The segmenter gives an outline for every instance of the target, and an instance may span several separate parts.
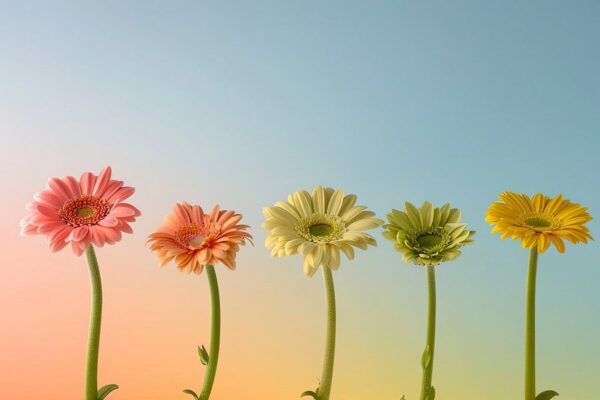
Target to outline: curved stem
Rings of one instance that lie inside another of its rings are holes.
[[[535,311],[536,289],[536,281],[538,253],[537,247],[530,249],[529,265],[526,300],[526,322],[525,345],[525,400],[534,400],[536,395],[535,392]]]
[[[208,364],[205,373],[204,380],[201,392],[199,396],[199,400],[208,400],[210,397],[216,373],[219,355],[220,337],[220,325],[221,321],[220,306],[220,301],[218,283],[214,267],[213,265],[205,265],[210,288],[212,312],[211,310],[211,334]]]
[[[318,394],[320,400],[329,400],[332,384],[333,372],[335,353],[336,329],[336,311],[335,292],[332,273],[331,269],[327,267],[322,267],[327,304],[327,326],[324,361],[323,366],[321,379]]]
[[[89,267],[92,288],[91,303],[91,310],[88,343],[86,364],[85,385],[85,400],[97,400],[97,375],[102,313],[102,288],[100,272],[93,245],[89,245],[86,250],[86,255]]]
[[[433,368],[435,344],[436,310],[436,294],[435,271],[435,267],[431,265],[427,266],[428,284],[428,309],[427,332],[426,347],[422,359],[423,373],[420,400],[431,400],[433,396],[431,396]]]

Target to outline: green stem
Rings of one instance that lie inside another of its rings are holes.
[[[529,265],[526,300],[526,323],[525,346],[525,400],[534,400],[536,395],[535,392],[535,311],[536,289],[536,279],[537,271],[538,251],[536,246],[530,250]]]
[[[219,354],[221,317],[220,310],[220,301],[218,283],[216,273],[213,265],[205,265],[210,288],[212,309],[211,316],[211,334],[209,354],[209,359],[205,373],[203,385],[199,398],[201,400],[209,400],[215,378],[217,367]]]
[[[329,400],[331,391],[335,353],[336,329],[336,311],[335,292],[332,273],[331,269],[327,267],[322,267],[327,304],[327,327],[325,349],[325,353],[322,374],[318,394],[320,400]]]
[[[436,312],[436,294],[435,271],[435,267],[431,265],[427,266],[428,286],[428,309],[427,332],[426,347],[423,354],[422,363],[423,373],[420,400],[433,400],[431,395],[432,389],[432,382],[435,342]]]
[[[91,303],[91,310],[88,343],[86,364],[85,385],[85,400],[97,400],[97,375],[102,313],[102,288],[100,272],[93,245],[89,245],[86,250],[86,255],[89,266],[92,290]]]

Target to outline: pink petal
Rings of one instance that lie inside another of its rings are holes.
[[[39,213],[31,216],[30,221],[33,224],[39,225],[43,225],[52,224],[57,222],[61,220],[57,217],[49,217]]]
[[[90,172],[83,173],[80,179],[80,183],[81,193],[85,195],[89,195],[93,194],[94,187],[97,179],[95,175]]]
[[[121,222],[121,223],[120,227],[119,227],[122,232],[129,233],[129,234],[133,233],[133,229],[132,228],[129,224],[125,222]]]
[[[36,210],[45,216],[57,219],[59,218],[59,211],[56,207],[48,206],[44,204],[38,203],[36,206]]]
[[[109,214],[109,215],[100,221],[99,221],[98,225],[100,225],[104,227],[114,227],[118,225],[119,224],[119,220],[113,215]]]
[[[94,194],[98,197],[102,197],[103,194],[106,189],[108,184],[110,181],[112,171],[110,166],[106,166],[101,172],[99,176],[97,181],[97,185]]]
[[[57,178],[50,178],[48,182],[49,185],[54,194],[58,196],[62,200],[66,201],[74,197],[66,183],[61,180]]]
[[[106,240],[109,244],[113,244],[121,239],[121,232],[117,230],[112,228],[102,227],[98,226],[99,229],[102,229],[102,231],[106,239]]]
[[[65,230],[69,232],[73,229],[72,227],[63,223],[54,223],[56,224],[51,224],[43,225],[38,227],[38,232],[42,234],[45,234],[49,239],[50,241],[56,235],[60,232],[65,231]]]
[[[38,202],[55,208],[60,209],[64,203],[59,197],[49,190],[44,190],[39,192],[34,195],[34,199]]]
[[[75,178],[71,176],[67,176],[63,180],[69,188],[70,191],[73,196],[73,197],[77,197],[81,195],[81,190],[80,186],[78,182]]]
[[[106,189],[102,195],[102,198],[108,201],[118,190],[122,187],[123,183],[122,181],[111,180],[108,184],[106,188]]]
[[[74,228],[69,237],[69,240],[77,242],[84,240],[87,237],[89,230],[88,226],[85,225]]]
[[[135,192],[135,188],[125,186],[127,187],[122,187],[117,190],[114,194],[107,198],[107,201],[112,204],[118,201],[119,202],[123,201],[128,198]]]
[[[67,242],[67,238],[71,233],[73,229],[72,227],[68,226],[64,226],[63,228],[57,229],[48,234],[47,239],[50,243],[57,242]]]
[[[103,228],[96,226],[91,226],[89,232],[90,237],[91,235],[92,244],[93,242],[96,246],[101,247],[106,243],[106,239],[104,234],[103,232]]]
[[[56,252],[64,248],[64,247],[69,243],[63,240],[61,241],[54,241],[50,243],[50,249],[52,252]]]
[[[86,246],[87,247],[84,243],[80,242],[71,242],[73,251],[77,256],[81,256],[85,250]]]
[[[22,226],[20,233],[23,236],[37,234],[37,226],[29,224]]]
[[[139,215],[139,211],[134,207],[126,203],[119,203],[111,210],[110,215],[117,217],[126,217]]]

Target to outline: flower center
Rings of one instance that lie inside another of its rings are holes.
[[[300,236],[308,241],[323,243],[341,239],[346,229],[344,224],[338,216],[334,216],[315,213],[309,217],[299,220],[295,226],[295,229],[299,236]]]
[[[81,195],[83,196],[76,197],[64,203],[62,207],[59,211],[60,218],[67,224],[76,227],[86,225],[94,225],[106,217],[109,213],[111,209],[111,205],[105,200],[89,195]]]
[[[202,249],[213,238],[219,234],[219,228],[216,224],[202,225],[196,223],[192,223],[191,225],[180,227],[175,234],[175,240],[181,247],[190,250],[195,250]]]
[[[86,218],[92,216],[96,211],[95,209],[89,206],[84,206],[76,211],[77,216],[82,218]]]
[[[537,217],[530,217],[525,219],[525,223],[529,226],[535,228],[547,228],[551,226],[552,226],[552,222],[546,219],[547,218]]]
[[[308,231],[309,231],[311,235],[319,237],[324,237],[329,235],[333,232],[334,228],[330,225],[322,223],[318,223],[308,227]]]
[[[436,257],[439,253],[445,250],[450,242],[450,238],[447,232],[443,228],[439,227],[433,229],[417,230],[409,232],[404,243],[407,247],[418,253],[419,257],[426,258]]]
[[[441,235],[427,233],[427,234],[420,235],[416,240],[420,247],[427,248],[432,248],[438,245],[442,242],[442,238]]]

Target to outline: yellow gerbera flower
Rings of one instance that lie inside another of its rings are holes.
[[[592,219],[586,208],[566,200],[560,195],[552,199],[544,194],[538,193],[531,198],[525,194],[521,194],[510,192],[505,192],[499,195],[500,201],[497,201],[490,206],[486,214],[486,221],[493,226],[492,233],[502,232],[501,238],[520,239],[524,248],[537,248],[540,253],[545,252],[552,242],[560,253],[565,253],[564,238],[574,244],[581,242],[587,243],[588,239],[593,239],[588,228],[583,225]]]
[[[340,250],[350,259],[354,258],[353,246],[365,250],[369,245],[376,246],[375,238],[362,231],[375,228],[383,224],[382,220],[374,218],[375,214],[364,207],[355,205],[356,195],[344,195],[343,189],[324,188],[318,185],[310,194],[302,189],[288,196],[288,201],[279,201],[275,205],[262,209],[266,221],[261,225],[269,231],[265,243],[274,257],[288,256],[299,253],[304,254],[304,273],[311,277],[321,265],[337,271],[340,264]]]

